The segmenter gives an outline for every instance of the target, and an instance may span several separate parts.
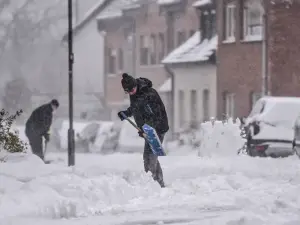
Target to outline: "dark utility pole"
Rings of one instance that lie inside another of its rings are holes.
[[[68,71],[69,79],[69,120],[68,141],[68,166],[74,166],[75,164],[75,143],[74,139],[73,118],[73,65],[74,61],[73,46],[73,39],[72,16],[72,0],[68,0],[68,51],[69,49],[68,55],[68,59],[69,63],[68,67],[69,67]]]

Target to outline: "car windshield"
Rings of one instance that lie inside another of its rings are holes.
[[[257,101],[252,109],[251,113],[250,113],[249,117],[251,117],[255,115],[261,114],[264,110],[265,106],[265,101],[261,100],[260,100],[258,101]]]
[[[299,115],[296,120],[295,123],[295,125],[298,129],[300,126],[300,115]]]

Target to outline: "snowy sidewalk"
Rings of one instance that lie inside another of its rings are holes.
[[[58,164],[44,165],[34,157],[26,157],[22,159],[0,164],[0,225],[51,225],[118,225],[181,224],[206,225],[210,224],[223,225],[261,225],[266,224],[275,225],[279,224],[292,225],[300,224],[300,161],[295,157],[283,159],[261,159],[246,157],[199,158],[195,156],[174,156],[160,157],[164,173],[167,188],[161,189],[158,184],[152,181],[150,174],[143,173],[142,156],[138,154],[120,154],[104,156],[98,155],[77,155],[75,168],[71,169],[59,162]]]

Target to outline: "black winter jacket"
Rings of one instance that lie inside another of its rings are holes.
[[[134,95],[130,95],[130,106],[125,113],[128,117],[133,116],[138,127],[141,128],[145,123],[151,126],[159,133],[165,133],[169,130],[168,119],[165,107],[159,95],[156,90],[152,86],[152,82],[146,78],[137,78],[137,93]]]
[[[45,104],[41,106],[34,110],[29,118],[26,123],[26,133],[33,135],[43,136],[47,134],[49,130],[52,123],[52,116],[53,110],[51,104]]]

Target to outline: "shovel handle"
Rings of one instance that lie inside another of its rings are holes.
[[[131,120],[130,120],[124,112],[121,112],[121,114],[125,120],[126,120],[133,126],[138,130],[141,131],[139,127],[137,127],[137,125]]]
[[[135,124],[132,120],[130,120],[124,112],[121,112],[121,114],[125,120],[126,120],[134,127],[138,130],[138,131],[143,132],[143,136],[146,140],[147,139],[147,135]]]

